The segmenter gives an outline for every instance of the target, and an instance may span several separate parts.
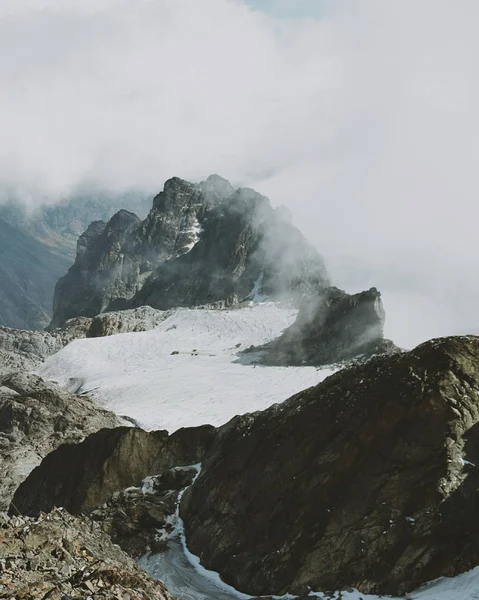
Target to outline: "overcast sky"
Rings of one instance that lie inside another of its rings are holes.
[[[475,0],[123,0],[1,0],[0,11],[0,181],[34,203],[42,195],[53,198],[85,180],[117,189],[138,187],[157,191],[172,174],[198,181],[214,171],[240,185],[248,185],[291,209],[295,222],[326,257],[334,282],[352,292],[375,285],[382,291],[388,319],[386,333],[407,347],[435,335],[479,331],[478,150],[479,3]]]

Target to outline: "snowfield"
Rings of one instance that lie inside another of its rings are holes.
[[[283,401],[295,393],[318,383],[333,371],[307,367],[265,367],[253,365],[254,355],[238,356],[240,350],[272,340],[294,321],[297,312],[271,303],[264,303],[236,310],[178,309],[153,330],[147,332],[119,334],[108,337],[76,340],[46,361],[38,371],[42,377],[55,381],[72,392],[91,395],[102,405],[118,414],[134,418],[144,429],[166,429],[171,432],[183,427],[207,424],[222,425],[235,415],[264,409],[275,403]]]

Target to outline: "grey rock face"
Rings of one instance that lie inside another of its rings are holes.
[[[336,287],[330,287],[313,296],[309,296],[303,299],[296,321],[279,338],[260,348],[252,349],[263,353],[263,363],[274,365],[311,365],[318,366],[332,364],[361,356],[367,357],[373,354],[397,351],[393,343],[383,338],[383,328],[385,320],[385,313],[379,291],[375,288],[354,295],[350,295]]]
[[[468,570],[479,563],[479,519],[477,497],[479,482],[479,338],[469,336],[432,340],[409,352],[377,358],[334,374],[318,386],[297,394],[286,402],[259,413],[237,417],[220,429],[196,482],[184,495],[180,514],[184,517],[189,550],[201,557],[203,566],[219,572],[227,582],[252,595],[303,593],[305,589],[326,590],[354,587],[365,593],[402,594],[440,576],[451,576]]]
[[[108,411],[101,409],[88,397],[78,397],[68,393],[34,375],[19,372],[0,376],[0,479],[2,483],[0,487],[0,511],[7,508],[16,488],[41,461],[43,457],[63,443],[70,442],[79,442],[92,433],[102,428],[117,427],[122,421]]]
[[[305,293],[324,288],[328,280],[322,259],[283,215],[283,211],[274,211],[266,198],[250,189],[233,190],[229,182],[217,176],[211,176],[204,182],[195,185],[175,177],[167,181],[162,192],[154,199],[153,208],[142,223],[133,215],[124,211],[114,216],[108,223],[94,223],[79,240],[76,261],[66,276],[58,282],[54,300],[54,315],[51,326],[55,327],[75,316],[93,316],[106,310],[115,310],[146,305],[163,310],[174,307],[221,303],[231,305],[260,296],[298,300]]]
[[[110,499],[113,493],[132,485],[137,486],[147,475],[160,474],[174,467],[191,465],[202,461],[213,441],[216,431],[214,427],[206,425],[201,427],[180,429],[171,435],[166,431],[146,432],[138,428],[121,427],[113,429],[104,429],[93,434],[78,444],[65,444],[49,454],[42,462],[16,490],[13,502],[22,514],[35,515],[42,511],[47,511],[56,506],[61,506],[75,514],[94,510]]]
[[[0,375],[15,371],[28,371],[33,370],[39,366],[45,358],[53,354],[59,350],[64,346],[63,340],[59,337],[42,332],[12,329],[4,327],[0,327]]]

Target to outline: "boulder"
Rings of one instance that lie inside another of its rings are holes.
[[[55,510],[36,519],[20,516],[0,520],[0,595],[4,598],[21,598],[26,600],[43,599],[57,600],[97,598],[108,600],[131,600],[135,599],[164,600],[174,600],[162,582],[150,577],[136,565],[134,561],[112,542],[108,535],[101,531],[101,526],[85,517],[73,517],[63,510]]]

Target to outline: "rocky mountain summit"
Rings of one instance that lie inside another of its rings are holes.
[[[208,306],[218,308],[243,306],[246,302],[266,300],[287,301],[300,309],[297,321],[281,337],[262,348],[251,348],[260,354],[260,363],[272,365],[323,365],[394,350],[394,345],[383,338],[384,312],[379,292],[375,288],[352,296],[330,285],[323,259],[291,223],[286,210],[272,208],[268,199],[251,189],[234,189],[224,178],[214,175],[197,185],[175,177],[167,181],[162,192],[155,198],[149,214],[143,222],[133,213],[121,209],[108,222],[94,221],[79,239],[75,264],[57,284],[54,300],[54,314],[50,329],[58,328],[76,318],[94,319],[90,332],[114,331],[115,327],[99,326],[106,315],[136,308],[166,310],[178,307]]]
[[[118,531],[118,510],[127,513],[126,529],[142,533],[140,518],[164,520],[166,497],[146,498],[139,494],[114,495],[129,485],[139,485],[144,476],[165,473],[172,467],[202,462],[201,474],[183,496],[181,510],[189,549],[200,557],[203,565],[220,573],[226,582],[247,593],[262,595],[291,593],[305,596],[310,590],[359,589],[362,593],[403,594],[438,576],[453,576],[479,564],[477,489],[479,485],[479,446],[477,439],[479,416],[479,337],[467,336],[432,340],[408,352],[383,355],[335,373],[320,384],[264,411],[236,417],[223,427],[182,430],[172,435],[126,428],[100,431],[79,444],[61,446],[42,461],[15,493],[14,503],[23,513],[34,514],[60,504],[75,512],[94,511],[98,520],[124,543],[126,531]],[[135,509],[135,496],[141,500]]]
[[[205,567],[220,572],[226,581],[242,591],[256,595],[293,593],[354,587],[365,593],[400,594],[410,591],[425,581],[466,571],[479,563],[477,490],[479,486],[479,338],[471,336],[434,340],[421,345],[411,352],[381,357],[332,375],[322,383],[262,412],[237,417],[220,429],[196,482],[184,495],[182,510],[189,549],[200,557]]]
[[[134,214],[122,209],[107,222],[99,221],[92,223],[78,241],[76,262],[57,285],[54,298],[54,314],[51,327],[60,325],[70,318],[80,316],[92,317],[105,311],[147,305],[158,309],[209,304],[237,305],[244,300],[263,297],[298,300],[306,293],[323,289],[329,282],[322,258],[291,223],[283,210],[273,210],[267,198],[250,189],[240,188],[236,190],[225,180],[218,176],[211,176],[205,181],[196,185],[175,177],[167,181],[162,192],[155,198],[149,214],[143,222]]]
[[[44,199],[35,198],[31,201],[36,207],[27,208],[20,200],[14,200],[0,185],[0,325],[15,328],[42,329],[51,321],[53,294],[57,280],[65,274],[74,261],[76,244],[79,236],[93,220],[108,219],[121,208],[135,210],[142,215],[147,213],[147,200],[144,194],[133,192],[117,194],[92,190],[74,194],[53,205],[43,205]]]

